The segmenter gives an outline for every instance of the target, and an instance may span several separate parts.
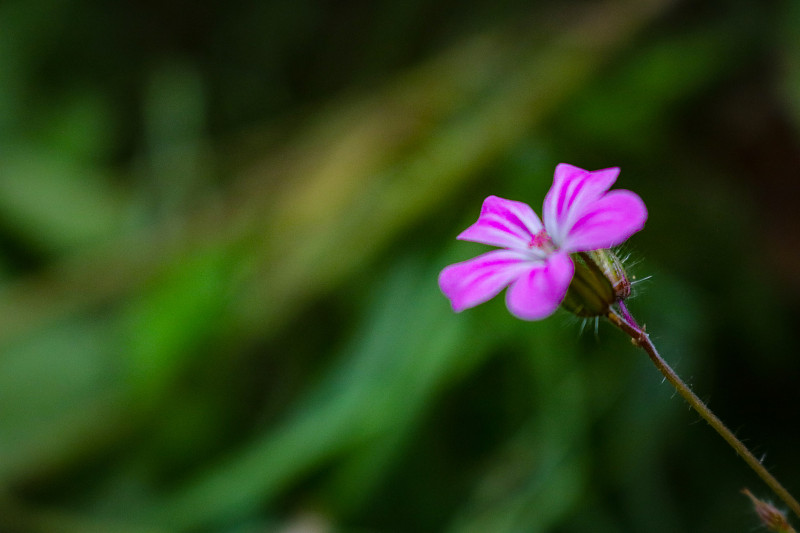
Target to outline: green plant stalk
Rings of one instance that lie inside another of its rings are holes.
[[[657,368],[667,380],[700,416],[717,431],[720,435],[785,504],[789,507],[796,516],[800,517],[800,504],[789,492],[762,464],[743,443],[739,440],[674,371],[660,355],[646,332],[642,329],[628,321],[613,309],[609,309],[607,316],[611,323],[630,336],[634,344],[642,348],[648,355]]]

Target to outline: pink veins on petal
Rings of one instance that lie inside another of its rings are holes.
[[[489,300],[507,287],[506,304],[513,315],[526,320],[539,320],[553,313],[564,298],[574,273],[574,265],[569,253],[607,248],[621,243],[643,227],[647,217],[646,207],[639,196],[628,190],[608,191],[620,173],[617,167],[590,172],[567,164],[558,164],[553,185],[545,197],[542,222],[526,203],[490,196],[484,202],[478,220],[459,235],[459,239],[503,248],[485,253],[475,258],[446,267],[439,276],[439,287],[449,299],[454,310],[458,312]]]

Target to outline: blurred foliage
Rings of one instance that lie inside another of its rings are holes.
[[[771,497],[742,462],[675,397],[646,359],[612,328],[562,315],[530,324],[511,318],[500,298],[456,316],[435,284],[439,269],[484,249],[453,238],[474,219],[488,193],[523,200],[538,210],[558,161],[590,168],[623,167],[618,186],[639,192],[649,207],[648,227],[626,246],[639,281],[631,308],[676,368],[794,492],[800,492],[799,361],[794,344],[800,297],[800,149],[800,8],[797,2],[556,1],[452,2],[133,2],[10,0],[0,4],[0,486],[0,531],[13,533],[439,531],[462,532],[663,532],[752,531],[758,523],[740,489]]]

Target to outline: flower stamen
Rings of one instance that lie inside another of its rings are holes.
[[[549,254],[555,251],[556,249],[553,242],[551,238],[547,233],[545,229],[543,229],[533,236],[528,244],[529,249],[535,248],[543,251]]]

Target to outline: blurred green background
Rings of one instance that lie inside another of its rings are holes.
[[[0,9],[0,532],[19,533],[288,532],[747,532],[759,527],[741,488],[772,497],[734,453],[675,395],[643,354],[607,324],[583,324],[562,311],[544,322],[526,323],[509,316],[501,297],[457,316],[435,283],[440,269],[486,249],[453,238],[475,219],[488,194],[526,201],[539,211],[557,162],[589,168],[622,167],[618,187],[638,191],[649,207],[648,227],[626,245],[639,283],[630,307],[677,370],[794,493],[800,493],[800,360],[795,346],[800,316],[800,1],[754,1],[357,1],[106,2],[99,0],[5,0]]]

